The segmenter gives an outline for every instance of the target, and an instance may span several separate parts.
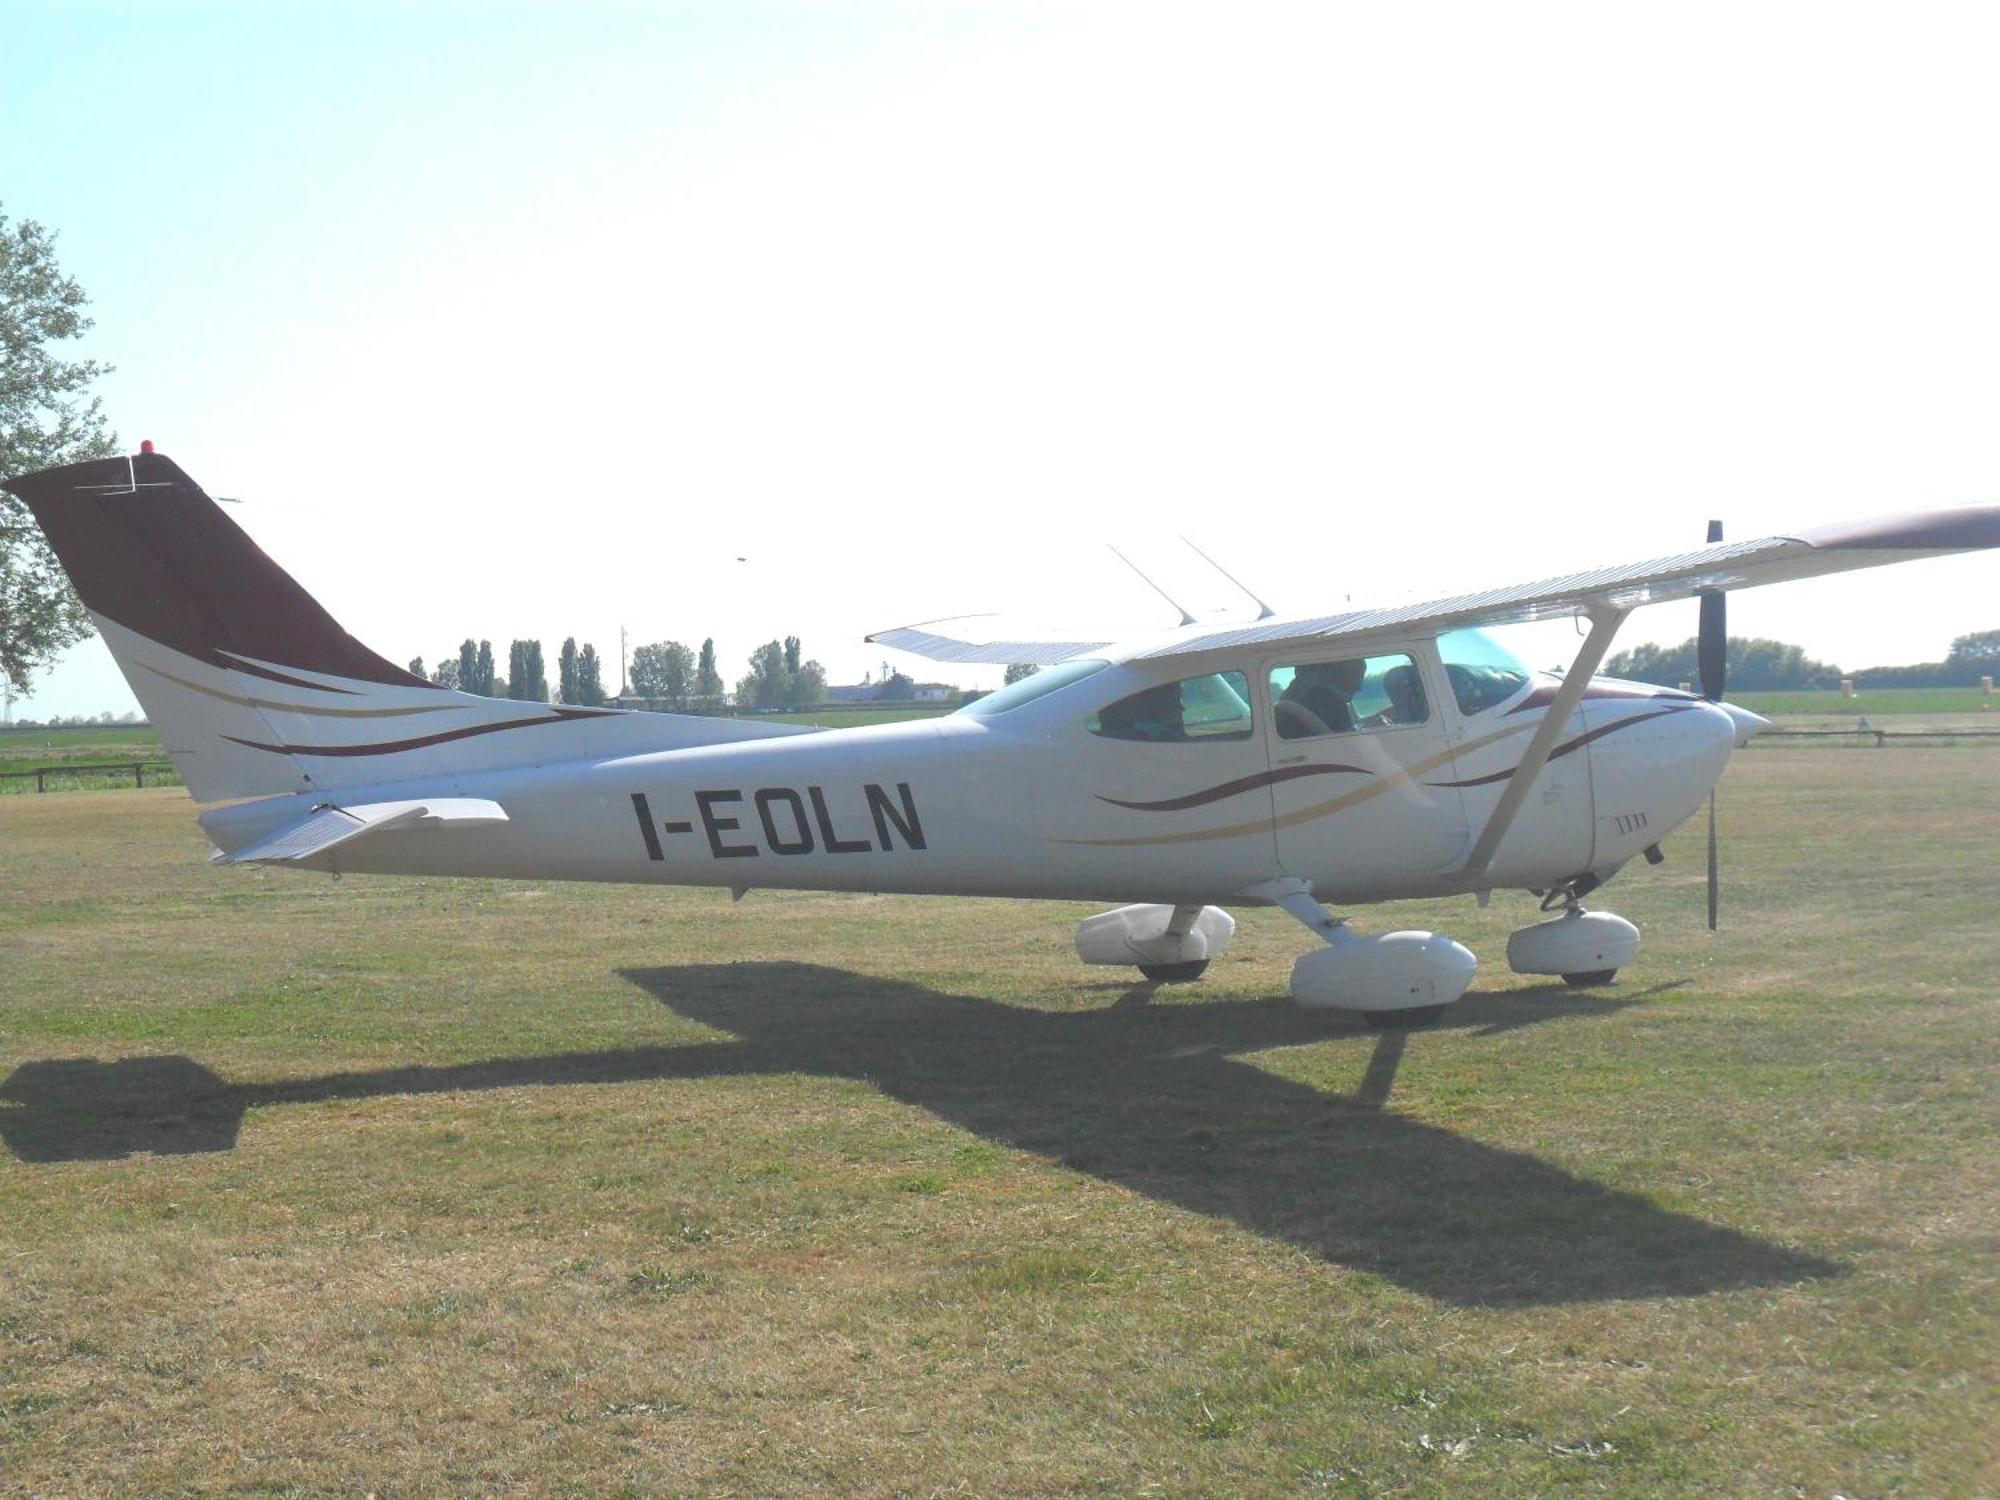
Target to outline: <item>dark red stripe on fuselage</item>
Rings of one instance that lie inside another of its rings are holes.
[[[1635,685],[1594,682],[1585,688],[1582,696],[1585,701],[1618,700],[1639,700],[1646,701],[1667,699],[1682,703],[1698,702],[1692,695],[1680,693],[1676,690]],[[1508,716],[1550,705],[1562,686],[1560,682],[1545,682],[1536,686],[1529,695],[1507,711]]]
[[[359,745],[321,745],[267,744],[225,735],[232,742],[265,752],[311,756],[348,757],[394,754],[506,730],[564,723],[575,719],[599,716],[592,711],[558,708],[551,716],[476,725],[403,740]]]
[[[1548,759],[1554,761],[1595,740],[1629,726],[1666,715],[1682,712],[1698,705],[1698,699],[1645,713],[1636,715],[1588,731],[1563,743],[1550,752]],[[1441,783],[1424,783],[1435,789],[1468,789],[1492,784],[1512,778],[1518,765],[1475,778]]]
[[[1130,801],[1099,795],[1099,800],[1127,809],[1147,811],[1177,811],[1203,806],[1249,791],[1300,778],[1328,774],[1374,774],[1363,768],[1342,764],[1326,763],[1279,768],[1250,775],[1182,796],[1154,801]]]

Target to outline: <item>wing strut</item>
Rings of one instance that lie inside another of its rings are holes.
[[[1462,867],[1465,874],[1477,876],[1486,869],[1545,764],[1629,610],[1596,602],[1586,608],[1592,627],[1486,824]]]

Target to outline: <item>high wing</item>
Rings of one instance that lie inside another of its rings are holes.
[[[1419,629],[1426,632],[1577,616],[1606,608],[1622,612],[1645,605],[1959,552],[2000,547],[2000,506],[1989,505],[1911,513],[1802,531],[1795,535],[1715,545],[1675,556],[1422,603],[1307,617],[1280,617],[1238,626],[1191,626],[1158,634],[1130,653],[1134,659],[1159,659],[1248,645],[1304,640],[1318,642]],[[1107,642],[1041,641],[972,642],[913,626],[878,632],[868,640],[942,662],[1053,664],[1106,647]]]

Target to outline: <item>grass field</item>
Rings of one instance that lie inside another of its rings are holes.
[[[1525,897],[1381,909],[1366,925],[1440,925],[1482,953],[1482,980],[1439,1028],[1399,1038],[1298,1010],[1279,997],[1306,936],[1276,913],[1247,911],[1236,944],[1203,984],[1152,993],[1069,955],[1076,906],[449,882],[214,870],[178,790],[9,798],[0,813],[0,1491],[15,1494],[863,1493],[1691,1494],[1972,1496],[2000,1491],[1993,1376],[2000,1326],[1996,1281],[2000,782],[1985,754],[1892,749],[1861,756],[1779,751],[1740,759],[1725,784],[1725,931],[1702,930],[1698,832],[1609,892],[1649,942],[1616,989],[1582,994],[1508,975],[1503,936],[1533,914]]]
[[[47,777],[44,784],[47,790],[94,790],[135,785],[130,763],[145,763],[147,784],[178,785],[178,777],[165,762],[158,734],[148,726],[113,725],[62,729],[10,729],[0,733],[0,795],[36,791],[35,781],[8,774],[51,767],[121,763],[125,768],[114,772],[82,771]]]
[[[1729,700],[1764,716],[1871,717],[1919,714],[1938,715],[1991,712],[2000,719],[2000,700],[1986,698],[1978,687],[1962,688],[1872,689],[1847,698],[1836,690],[1818,691],[1729,692]]]

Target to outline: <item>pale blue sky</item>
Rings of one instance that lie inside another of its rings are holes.
[[[1102,549],[1113,539],[1207,608],[1242,604],[1174,542],[1185,531],[1288,609],[1423,596],[1681,549],[1718,513],[1737,537],[1896,508],[2000,498],[2000,283],[1995,26],[1984,7],[1232,7],[997,5],[425,6],[0,4],[0,205],[59,230],[63,262],[92,292],[108,410],[126,440],[153,437],[213,492],[248,496],[241,522],[359,636],[399,660],[477,636],[638,640],[713,635],[732,674],[759,640],[798,632],[839,681],[880,662],[866,629],[961,610],[1001,608],[1051,622],[1160,623],[1161,606]],[[1731,624],[1851,665],[1937,657],[1953,634],[2000,625],[2000,564],[1980,558],[1741,596]],[[17,713],[129,707],[106,655],[80,647]],[[1637,616],[1627,642],[1690,634],[1691,610]]]

